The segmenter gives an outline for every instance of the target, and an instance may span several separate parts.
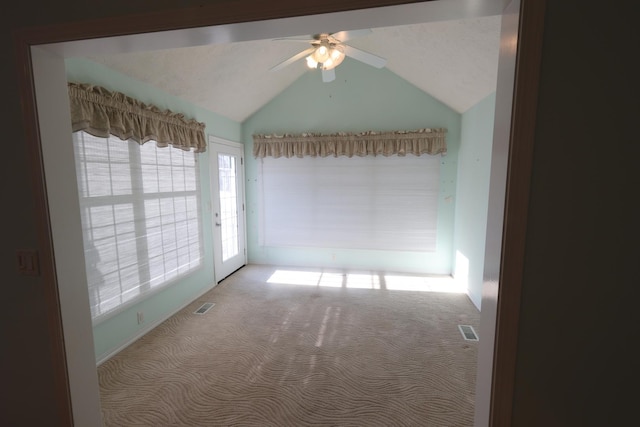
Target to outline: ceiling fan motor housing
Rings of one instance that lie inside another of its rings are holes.
[[[344,59],[345,55],[344,48],[339,40],[332,37],[328,34],[321,34],[316,41],[312,42],[312,44],[315,48],[314,52],[307,57],[307,65],[311,68],[320,68],[324,70],[329,70],[334,68],[340,64]]]
[[[323,72],[323,81],[328,82],[333,80],[335,76],[333,69],[343,62],[345,57],[349,56],[368,65],[378,68],[384,67],[386,63],[386,59],[354,47],[345,43],[349,39],[362,36],[371,32],[370,29],[343,31],[336,33],[322,33],[311,36],[313,40],[289,39],[282,40],[289,40],[309,42],[311,46],[271,68],[271,71],[276,71],[300,59],[305,58],[308,68],[315,69],[320,68]]]

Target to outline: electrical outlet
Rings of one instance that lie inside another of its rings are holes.
[[[23,275],[36,276],[40,275],[39,265],[38,260],[38,254],[36,250],[30,249],[32,250],[17,250],[17,260],[18,272]]]
[[[137,312],[137,320],[138,324],[142,324],[144,321],[144,313],[142,312]]]

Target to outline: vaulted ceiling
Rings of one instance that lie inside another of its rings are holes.
[[[303,58],[279,71],[269,72],[270,68],[308,46],[303,43],[268,39],[129,53],[89,56],[90,59],[234,121],[242,122],[285,89],[305,72],[316,72],[320,80],[320,71],[307,69]],[[496,89],[500,27],[500,16],[488,16],[475,18],[376,28],[368,35],[351,39],[348,44],[387,59],[386,68],[461,114]],[[339,76],[340,66],[335,73]],[[299,37],[311,37],[304,34]]]

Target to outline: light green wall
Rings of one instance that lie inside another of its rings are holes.
[[[330,83],[323,83],[319,71],[310,70],[264,107],[243,123],[242,130],[246,153],[246,183],[248,258],[251,263],[310,266],[345,267],[394,271],[425,272],[436,274],[451,274],[452,266],[451,256],[453,245],[454,209],[458,150],[460,142],[461,115],[457,113],[386,69],[379,70],[348,58],[336,70],[336,80]],[[419,129],[427,127],[447,127],[448,154],[441,158],[441,176],[438,215],[437,252],[429,253],[374,251],[334,249],[265,247],[258,244],[258,162],[252,155],[252,135],[258,133],[281,133],[322,132],[379,130],[383,131]]]
[[[204,258],[203,267],[198,271],[160,291],[149,298],[131,306],[114,316],[95,325],[93,330],[96,359],[100,360],[162,320],[182,306],[190,302],[215,284],[212,241],[211,201],[209,181],[209,161],[207,152],[198,156],[200,169]],[[205,133],[228,139],[239,141],[241,136],[241,128],[240,124],[196,106],[141,82],[96,63],[85,59],[72,58],[65,61],[68,81],[98,85],[113,91],[119,91],[146,103],[155,105],[160,108],[182,113],[186,116],[206,124]],[[137,312],[144,312],[144,322],[139,325],[137,319]]]
[[[485,98],[462,115],[461,142],[458,157],[457,194],[455,218],[454,251],[454,278],[467,286],[469,297],[480,310],[483,276],[485,243],[489,192],[489,184],[494,120],[495,92]]]

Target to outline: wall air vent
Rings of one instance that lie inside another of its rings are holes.
[[[195,311],[194,310],[194,314],[198,314],[200,315],[204,314],[212,308],[212,307],[216,304],[208,302],[210,303],[205,303]]]
[[[458,325],[458,327],[465,340],[470,341],[477,341],[479,340],[477,335],[473,327],[469,325]]]

